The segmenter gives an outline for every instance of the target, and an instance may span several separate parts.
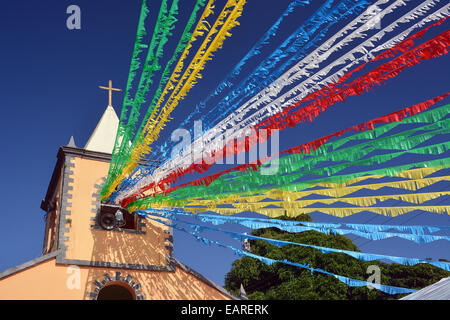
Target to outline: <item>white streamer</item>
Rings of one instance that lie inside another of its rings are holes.
[[[167,161],[160,167],[156,169],[153,175],[144,178],[131,188],[120,192],[115,202],[119,202],[151,182],[157,182],[174,170],[181,170],[191,165],[191,150],[195,149],[195,145],[203,145],[203,154],[207,154],[223,146],[222,134],[231,126],[232,132],[227,131],[224,136],[226,141],[248,135],[256,124],[298,101],[312,92],[332,82],[336,81],[353,66],[370,60],[374,57],[374,53],[388,49],[401,42],[413,31],[429,22],[438,20],[450,14],[450,4],[443,7],[388,41],[374,48],[374,43],[382,39],[387,33],[391,32],[401,24],[411,22],[422,16],[441,0],[427,0],[410,11],[350,51],[311,76],[308,70],[317,69],[320,63],[326,60],[332,53],[341,49],[354,40],[366,36],[363,32],[368,30],[367,24],[374,17],[367,12],[363,13],[277,79],[269,87],[262,90],[214,127],[210,129],[201,137],[203,144],[201,144],[196,140],[184,151],[182,155]],[[380,17],[384,17],[409,0],[398,0],[377,14]],[[285,86],[292,84],[304,77],[310,77],[275,100],[271,97],[278,95]],[[349,59],[350,63],[325,79],[323,79],[333,68],[346,63]],[[345,35],[348,31],[353,30],[361,24],[361,26],[336,44],[336,40]],[[244,120],[245,114],[254,109],[258,110]],[[388,2],[388,0],[380,0],[373,5],[379,5]],[[362,57],[355,59],[354,53],[363,53]],[[259,108],[263,103],[267,103],[263,108]],[[370,52],[367,48],[373,48]],[[212,139],[219,136],[219,139]]]

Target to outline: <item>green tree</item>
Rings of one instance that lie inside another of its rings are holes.
[[[254,258],[245,257],[234,262],[231,271],[225,276],[225,288],[237,295],[241,284],[243,285],[249,298],[254,300],[273,299],[292,300],[290,299],[325,300],[397,299],[405,295],[389,295],[378,290],[365,287],[350,287],[330,276],[322,274],[312,273],[308,270],[280,263],[269,266]],[[278,247],[261,240],[251,240],[251,252],[258,255],[277,260],[287,260],[307,264],[340,275],[365,281],[368,277],[367,270],[370,265],[377,265],[381,271],[381,284],[408,288],[419,289],[434,283],[445,277],[450,276],[450,272],[441,269],[428,264],[420,264],[413,266],[406,266],[394,263],[390,264],[379,261],[364,262],[341,253],[332,253],[324,254],[315,249],[293,245]],[[262,237],[320,246],[355,251],[359,251],[356,245],[347,237],[340,235],[328,235],[313,231],[290,233],[274,228],[252,230],[253,235]],[[310,221],[309,215],[303,215],[298,221]]]

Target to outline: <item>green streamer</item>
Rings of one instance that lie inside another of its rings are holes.
[[[323,153],[313,157],[307,157],[303,154],[294,154],[279,159],[279,163],[287,166],[287,171],[281,173],[283,174],[293,172],[303,169],[310,170],[319,164],[320,162],[327,161],[341,162],[346,160],[360,158],[376,150],[388,149],[393,150],[397,149],[402,150],[409,150],[439,134],[445,134],[450,133],[450,120],[444,120],[430,125],[406,131],[409,135],[424,130],[430,130],[434,129],[434,131],[419,135],[413,136],[409,136],[398,134],[373,141],[362,143],[358,145],[345,148],[327,153]],[[262,167],[266,167],[274,162],[267,163]]]
[[[144,48],[145,50],[149,46],[143,43],[144,38],[147,33],[145,27],[145,22],[149,12],[147,4],[147,0],[143,0],[142,2],[135,43],[133,50],[132,58],[130,66],[124,98],[117,132],[113,149],[112,158],[109,169],[107,181],[104,186],[109,185],[113,180],[112,174],[113,175],[120,143],[119,142],[125,131],[125,122],[128,112],[128,107],[131,101],[130,97],[130,93],[136,73],[140,68],[140,55]],[[103,193],[104,188],[102,190]]]
[[[108,180],[103,189],[106,191],[121,169],[128,163],[131,151],[138,141],[146,121],[153,110],[157,100],[161,94],[163,85],[167,83],[170,73],[170,69],[174,62],[179,59],[180,56],[191,39],[192,34],[191,30],[196,21],[198,12],[205,6],[206,0],[197,0],[193,10],[187,23],[177,46],[171,58],[167,64],[162,75],[156,92],[150,104],[138,130],[132,145],[130,147],[127,142],[124,149],[122,149],[115,159],[115,163],[121,163],[120,168],[116,168],[112,173],[108,174]],[[140,114],[136,113],[133,119],[133,130],[129,130],[130,133],[126,139],[122,139],[122,144],[131,140],[131,133],[134,129],[134,124]],[[152,64],[152,70],[158,70],[161,68],[159,65]],[[176,2],[176,6],[172,5],[171,13],[178,9],[177,5],[178,0]],[[171,34],[169,28],[164,28],[167,35]],[[144,95],[140,95],[141,99],[138,103],[144,103],[143,99]],[[160,42],[164,45],[167,41],[167,38],[165,38]],[[162,54],[162,47],[159,53],[158,59]],[[169,26],[171,21],[169,18]]]
[[[301,178],[307,174],[331,175],[341,171],[353,165],[369,165],[386,162],[407,153],[412,153],[411,149],[439,134],[449,133],[450,119],[440,120],[447,116],[450,110],[450,105],[445,105],[404,119],[400,122],[390,123],[377,127],[370,131],[363,131],[335,141],[326,143],[311,153],[302,153],[290,154],[279,159],[277,175],[261,175],[259,171],[248,170],[244,172],[240,171],[231,172],[213,181],[207,186],[187,186],[183,188],[188,196],[192,187],[197,191],[203,188],[202,197],[225,192],[236,192],[244,186],[253,190],[259,190],[259,186],[270,184],[279,186],[291,184],[296,180]],[[448,146],[446,143],[420,149],[414,149],[414,153],[430,154],[443,153]],[[419,127],[388,136],[383,136],[399,125],[412,123],[429,123]],[[374,151],[379,149],[401,150],[405,151],[372,157],[371,159],[359,160]],[[331,162],[353,161],[350,163],[337,164],[317,169],[317,165],[324,161]],[[357,145],[345,148],[341,148],[346,142],[363,139],[372,141],[363,142]],[[184,198],[186,197],[179,188],[170,194],[172,198]],[[418,135],[410,136],[417,132],[435,130]],[[304,170],[307,172],[291,174],[300,170]],[[274,162],[268,162],[262,166],[266,167]],[[221,186],[226,184],[227,188]]]
[[[171,34],[170,32],[174,27],[174,25],[177,20],[175,16],[178,12],[178,0],[174,0],[169,13],[167,9],[167,0],[164,0],[161,5],[150,46],[141,76],[138,88],[132,107],[126,128],[122,138],[117,158],[114,164],[115,165],[113,173],[115,179],[122,168],[123,170],[124,164],[121,160],[123,153],[129,153],[130,151],[129,141],[135,128],[135,124],[139,117],[141,105],[145,102],[145,96],[147,93],[152,82],[153,73],[161,68],[157,61],[162,57],[164,45],[168,42],[167,37]],[[155,51],[156,46],[158,46],[156,52]]]
[[[350,147],[327,153],[322,150],[316,150],[316,156],[305,158],[305,154],[294,154],[280,158],[278,167],[276,167],[278,175],[261,175],[259,171],[236,172],[231,173],[212,182],[208,187],[212,192],[214,186],[221,183],[220,181],[233,176],[233,180],[229,183],[237,185],[244,184],[249,185],[248,178],[259,176],[259,184],[268,184],[275,183],[274,178],[277,183],[279,179],[283,179],[284,183],[289,183],[300,178],[306,174],[333,174],[351,166],[358,160],[358,165],[371,165],[373,161],[378,161],[385,162],[407,153],[415,153],[434,152],[433,146],[413,149],[418,145],[440,134],[450,133],[450,119],[417,128],[409,130],[390,136],[363,143]],[[376,150],[380,149],[405,150],[405,151],[375,156],[369,159],[363,160],[359,160],[363,157]],[[317,164],[324,161],[332,161],[336,162],[349,161],[353,161],[350,163],[338,164],[321,168],[314,168]],[[409,135],[416,132],[424,130],[436,129],[441,127],[442,129],[437,130],[410,137]],[[447,148],[447,143],[435,145],[435,148]],[[301,169],[307,172],[288,174]]]
[[[450,110],[450,105],[447,105],[407,118],[402,121],[384,125],[376,128],[370,131],[366,131],[331,142],[326,143],[316,150],[309,153],[296,153],[285,156],[278,159],[280,166],[292,164],[283,174],[306,168],[310,170],[320,162],[325,161],[333,161],[338,162],[348,160],[348,154],[355,154],[359,151],[361,157],[377,149],[389,149],[393,150],[398,149],[407,150],[433,137],[437,134],[443,134],[448,133],[448,129],[450,124],[450,120],[439,120],[447,116]],[[399,125],[413,123],[427,123],[431,124],[401,132],[397,134],[385,137],[379,137]],[[338,149],[347,142],[357,140],[362,140],[377,139],[346,148]],[[408,137],[416,132],[435,130],[437,131],[423,134],[412,137]],[[235,177],[240,176],[243,172],[230,172],[226,177]],[[269,161],[262,166],[266,167],[274,163]]]
[[[431,167],[435,168],[442,167],[446,168],[450,166],[450,157],[446,158],[407,164],[385,168],[358,172],[344,175],[324,177],[288,184],[281,183],[275,186],[260,187],[250,188],[245,185],[240,184],[240,188],[233,189],[225,182],[221,185],[222,190],[211,192],[208,187],[202,186],[190,186],[182,189],[182,192],[174,193],[167,195],[157,195],[138,200],[130,204],[129,207],[134,206],[142,206],[149,207],[155,204],[162,204],[179,207],[186,205],[192,199],[200,198],[216,200],[233,195],[244,197],[263,193],[275,189],[286,191],[292,191],[296,192],[304,190],[318,183],[344,183],[350,180],[366,175],[373,175],[394,176],[399,173],[414,168]]]
[[[355,160],[352,158],[359,159],[359,154],[345,154],[345,159],[352,162],[338,164],[322,168],[304,171],[304,172],[281,176],[277,175],[260,175],[259,172],[248,171],[237,179],[227,182],[230,187],[236,186],[236,187],[252,189],[262,185],[272,184],[275,185],[288,185],[308,174],[315,175],[333,175],[343,170],[355,165],[362,166],[367,166],[384,163],[405,154],[426,154],[437,155],[446,152],[450,147],[450,142],[445,142],[437,144],[409,150],[374,156],[370,158],[361,160]],[[208,187],[209,192],[214,192],[215,186],[221,186],[221,181],[218,179],[211,183]],[[226,190],[218,190],[218,192],[222,192]]]
[[[189,185],[174,191],[168,195],[159,195],[138,201],[133,204],[169,203],[179,206],[187,203],[187,199],[200,198],[210,198],[215,199],[228,196],[232,194],[252,194],[277,187],[284,190],[300,190],[310,187],[313,183],[328,181],[340,181],[347,178],[351,179],[369,172],[333,177],[328,177],[296,183],[294,181],[303,177],[308,174],[323,175],[333,175],[351,166],[358,165],[371,165],[383,163],[408,153],[437,155],[446,152],[450,147],[450,142],[446,142],[418,148],[415,147],[440,134],[450,133],[450,119],[440,120],[448,115],[450,105],[446,105],[405,119],[401,122],[392,123],[384,125],[367,132],[363,132],[325,144],[309,154],[292,154],[279,158],[278,175],[262,175],[257,171],[232,172],[213,181],[207,186],[202,185],[198,186]],[[408,124],[411,123],[430,123],[425,125],[386,137],[380,137],[400,124]],[[405,150],[387,154],[377,155],[367,159],[360,159],[379,148],[394,150]],[[337,149],[350,140],[374,139],[370,141],[346,148]],[[313,168],[319,163],[323,161],[347,162],[320,168]],[[380,172],[392,172],[393,168],[383,168]],[[439,163],[440,160],[424,162],[424,164]],[[306,171],[299,173],[292,173],[302,168]],[[414,134],[421,131],[431,131],[415,135]],[[262,184],[271,186],[261,188]],[[448,163],[440,161],[445,165]],[[412,164],[405,167],[414,166]],[[398,168],[406,168],[402,166]]]
[[[371,133],[375,131],[377,136],[384,134],[393,129],[399,125],[404,124],[408,124],[425,122],[427,123],[434,122],[443,118],[447,116],[450,111],[450,104],[449,104],[423,112],[417,114],[404,119],[399,122],[395,122],[383,125],[370,131],[364,131],[346,138],[343,138],[338,141],[331,143],[324,144],[324,146],[331,146],[335,149],[338,148],[349,141],[361,139],[366,139],[366,136],[370,136]]]
[[[137,143],[141,141],[142,137],[142,132],[145,126],[147,120],[150,116],[158,100],[162,93],[163,88],[165,87],[170,77],[171,72],[170,68],[175,61],[179,59],[179,57],[184,50],[188,44],[192,36],[191,30],[195,23],[197,14],[200,9],[205,6],[206,0],[198,0],[190,17],[179,42],[172,57],[169,62],[168,62],[162,75],[157,89],[154,95],[146,113],[136,134],[131,147],[130,148],[131,151]],[[128,163],[130,154],[130,151],[124,158],[124,163]]]
[[[102,196],[108,190],[109,186],[115,179],[126,164],[129,158],[130,154],[136,143],[130,146],[128,142],[131,138],[132,133],[135,127],[134,126],[140,114],[139,111],[141,106],[145,101],[144,97],[151,83],[151,76],[153,71],[161,70],[161,66],[157,62],[162,56],[164,46],[167,42],[176,21],[174,17],[178,12],[178,0],[175,0],[172,4],[169,17],[165,18],[163,12],[167,12],[167,6],[164,7],[165,1],[162,5],[158,22],[164,19],[165,23],[163,29],[157,52],[154,56],[152,64],[147,63],[151,60],[151,57],[147,56],[146,66],[148,66],[146,72],[146,84],[143,86],[141,81],[136,98],[132,101],[135,108],[131,111],[128,127],[125,129],[123,125],[118,131],[116,142],[118,142],[119,133],[121,137],[121,144],[120,149],[115,148],[107,181],[102,190]],[[198,12],[205,4],[206,0],[198,0],[193,10],[179,42],[170,60],[166,66],[160,81],[159,88],[161,87],[161,81],[168,81],[164,80],[169,71],[171,66],[177,59],[186,46],[192,34],[190,31],[196,20]],[[156,96],[160,95],[160,89],[153,98],[152,104],[149,107],[140,128],[138,132],[142,131],[143,125],[153,109],[153,102]],[[157,26],[154,34],[158,35],[161,28]],[[154,51],[154,46],[149,50],[149,54]]]

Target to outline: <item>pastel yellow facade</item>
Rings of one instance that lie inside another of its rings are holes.
[[[173,247],[173,236],[171,228],[157,222],[135,217],[136,227],[130,230],[121,229],[105,230],[99,226],[97,217],[100,207],[99,192],[107,174],[111,155],[106,153],[66,146],[60,148],[57,162],[46,197],[41,206],[46,212],[46,225],[43,248],[43,256],[18,267],[0,273],[0,299],[100,299],[106,288],[117,288],[108,297],[114,299],[123,297],[117,289],[124,288],[133,299],[235,299],[228,292],[176,260],[172,255]]]
[[[69,177],[74,180],[68,184],[73,188],[67,192],[72,195],[70,205],[66,208],[70,213],[70,224],[66,222],[65,227],[69,230],[63,235],[69,239],[64,243],[67,247],[64,258],[71,260],[110,262],[125,264],[137,264],[141,265],[166,266],[167,262],[166,256],[170,254],[167,248],[168,228],[162,224],[147,220],[141,231],[146,233],[144,234],[105,231],[100,228],[96,229],[90,228],[97,213],[99,202],[98,196],[92,194],[98,194],[99,190],[95,186],[101,184],[106,176],[109,166],[108,162],[97,161],[80,157],[74,157],[69,161],[72,165]]]
[[[57,264],[54,257],[30,268],[11,275],[0,280],[0,300],[76,300],[91,299],[89,293],[94,293],[97,287],[94,281],[103,282],[107,273],[114,278],[109,283],[126,283],[125,279],[131,275],[131,282],[141,285],[140,291],[141,295],[150,300],[221,299],[231,299],[228,295],[205,283],[178,266],[175,272],[165,272],[143,271],[124,269],[96,268],[85,266],[76,266]],[[120,280],[115,280],[117,272],[120,272]]]

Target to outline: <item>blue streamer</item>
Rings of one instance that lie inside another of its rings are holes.
[[[325,36],[328,31],[333,25],[349,15],[360,12],[371,3],[366,0],[344,0],[340,2],[329,12],[335,0],[329,0],[320,8],[286,40],[248,76],[229,94],[214,108],[209,110],[209,114],[218,115],[222,116],[234,110],[245,97],[252,95],[259,91],[277,78],[293,63],[302,58],[306,55],[306,49],[317,45]],[[129,178],[124,179],[120,190],[125,190],[130,188],[136,184],[141,178],[133,177],[136,172],[143,170],[142,165],[133,171]],[[204,105],[201,102],[182,124],[184,124],[191,120],[194,116],[203,112]],[[159,159],[167,158],[170,149],[166,141],[160,148],[161,153]],[[276,70],[272,71],[280,61],[289,56],[292,57]],[[310,38],[321,26],[321,24],[329,23],[311,40]],[[242,94],[245,95],[230,107],[230,103]],[[111,198],[113,202],[117,194],[113,194]],[[226,85],[227,80],[220,84],[222,87]],[[238,64],[235,68],[242,68]],[[301,47],[306,44],[302,51]],[[207,115],[200,118],[205,119]],[[279,25],[275,25],[277,29]],[[190,131],[192,135],[192,127]]]
[[[193,216],[203,222],[211,223],[217,225],[228,223],[235,223],[253,229],[258,229],[275,227],[281,230],[293,233],[312,230],[326,234],[330,233],[344,235],[353,234],[371,240],[380,240],[397,237],[420,243],[428,243],[439,240],[443,240],[450,241],[450,236],[427,235],[425,232],[450,231],[450,226],[417,226],[383,225],[356,224],[338,223],[327,223],[313,222],[293,221],[274,219],[253,218],[239,217],[232,217],[216,215],[200,214],[194,215],[185,212],[179,209],[163,209],[168,214]],[[410,232],[408,233],[382,232],[390,229],[398,230],[402,232]],[[342,229],[344,227],[351,229]]]
[[[188,225],[197,232],[201,232],[204,230],[208,230],[225,233],[238,240],[249,239],[266,241],[267,242],[280,247],[287,245],[293,245],[313,248],[325,253],[342,253],[363,261],[371,261],[383,259],[387,259],[393,262],[408,266],[409,265],[414,265],[422,263],[427,263],[447,271],[450,271],[450,263],[445,262],[425,260],[425,259],[401,257],[377,254],[359,252],[340,249],[331,248],[286,241],[243,234],[233,232],[196,224],[189,223],[183,220],[175,219]],[[173,219],[170,214],[166,213],[162,215],[166,218]],[[150,215],[162,216],[160,214],[153,212],[149,212]]]
[[[298,267],[309,270],[313,273],[314,272],[330,275],[349,286],[354,287],[370,286],[388,294],[403,294],[416,292],[417,290],[373,283],[356,279],[349,278],[344,276],[337,275],[333,273],[325,271],[321,269],[312,267],[308,264],[297,263],[286,260],[276,260],[253,254],[252,253],[235,248],[229,245],[225,245],[217,241],[212,240],[199,236],[196,232],[192,232],[181,227],[179,227],[174,223],[168,223],[159,219],[149,217],[145,211],[136,211],[136,213],[149,219],[163,224],[194,236],[197,240],[209,245],[214,244],[221,247],[230,249],[240,256],[244,255],[245,256],[257,259],[262,262],[268,265],[272,265],[276,263],[281,263]]]
[[[320,8],[286,40],[250,74],[224,98],[204,115],[200,118],[208,126],[208,116],[222,117],[235,110],[244,99],[257,93],[279,77],[294,63],[306,56],[306,50],[317,45],[323,39],[330,28],[336,23],[348,16],[361,11],[370,3],[365,0],[357,1],[342,1],[335,6],[331,12],[327,12],[332,8],[333,0],[329,0]],[[204,104],[202,101],[180,126],[184,126],[194,117],[204,113]],[[169,147],[166,142],[160,149],[162,158],[168,157]],[[292,56],[284,64],[276,69],[276,67],[280,61],[289,56]],[[311,36],[325,24],[327,25],[312,39]],[[239,97],[242,97],[232,105],[230,104]],[[191,127],[189,132],[193,134]],[[211,125],[206,128],[211,129]]]

